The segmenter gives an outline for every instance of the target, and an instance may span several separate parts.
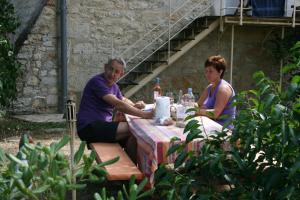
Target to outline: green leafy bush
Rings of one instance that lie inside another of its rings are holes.
[[[294,74],[286,89],[281,91],[278,84],[268,78],[260,71],[253,76],[257,84],[257,89],[240,93],[235,100],[238,107],[238,113],[235,123],[235,129],[232,135],[228,137],[224,131],[208,139],[204,139],[205,143],[200,152],[185,152],[185,147],[191,140],[203,137],[198,127],[201,126],[194,120],[189,121],[185,129],[188,139],[185,144],[173,146],[169,150],[168,154],[175,152],[179,155],[175,162],[174,169],[163,165],[156,171],[156,187],[163,197],[169,199],[270,199],[300,199],[300,84],[300,75]],[[292,69],[299,69],[300,61],[299,41],[292,49],[290,55],[293,63],[285,68],[286,72]],[[230,141],[231,149],[224,150],[224,141]]]
[[[9,38],[10,34],[13,34],[19,24],[15,16],[14,7],[9,1],[5,0],[0,0],[0,59],[0,108],[9,106],[16,96],[16,81],[19,75],[20,71],[20,64],[16,58],[16,54]]]
[[[300,40],[300,30],[299,26],[291,29],[285,29],[284,37],[282,39],[281,33],[277,32],[278,29],[274,31],[274,34],[270,34],[271,38],[266,41],[264,45],[264,46],[271,54],[275,61],[279,62],[282,58],[283,59],[285,63],[290,55],[289,51],[291,47],[293,47],[296,42]]]
[[[106,172],[102,167],[106,165],[117,161],[118,157],[111,161],[95,165],[94,162],[96,155],[94,151],[91,151],[90,156],[83,154],[84,150],[86,144],[83,141],[74,156],[74,162],[75,168],[74,173],[77,179],[77,184],[72,184],[72,171],[70,168],[69,160],[63,154],[59,152],[61,148],[67,144],[70,140],[69,136],[64,136],[59,142],[53,143],[49,146],[44,146],[40,144],[32,145],[25,142],[16,156],[10,154],[5,155],[1,149],[0,156],[0,167],[1,171],[0,178],[0,199],[61,199],[65,199],[66,192],[73,189],[81,189],[85,187],[85,181],[90,180],[88,181],[100,182],[104,180]]]
[[[117,199],[120,200],[133,200],[142,199],[149,196],[153,193],[155,189],[153,188],[149,190],[145,191],[143,191],[148,181],[148,180],[146,177],[139,185],[135,184],[135,178],[136,177],[132,176],[129,182],[129,186],[128,190],[123,184],[123,194],[120,190],[118,193]],[[100,193],[101,194],[97,193],[94,194],[94,198],[97,200],[112,200],[116,199],[113,197],[109,197],[108,198],[105,187],[104,189],[103,187]]]
[[[60,152],[61,148],[65,146],[70,140],[69,136],[65,135],[59,142],[53,143],[49,146],[44,146],[40,144],[35,145],[29,144],[29,139],[23,135],[20,144],[21,148],[16,156],[10,154],[6,155],[0,147],[0,199],[4,199],[7,200],[12,199],[16,200],[20,199],[34,199],[39,200],[43,199],[60,200],[64,200],[68,191],[74,190],[80,190],[86,187],[86,182],[96,183],[100,183],[105,180],[105,176],[107,173],[103,167],[118,161],[119,157],[113,159],[99,164],[94,163],[96,156],[95,150],[88,155],[84,154],[85,142],[81,142],[79,149],[75,152],[74,159],[74,171],[71,170],[69,160],[67,157]],[[138,186],[134,182],[133,176],[130,181],[128,192],[123,185],[123,194],[120,190],[118,193],[118,198],[131,200],[140,199],[148,196],[152,194],[155,189],[147,190],[143,190],[148,180],[144,179]],[[95,199],[114,199],[114,197],[107,198],[106,190],[104,187],[100,194],[96,193],[94,194]],[[76,184],[73,183],[72,173],[76,176]]]

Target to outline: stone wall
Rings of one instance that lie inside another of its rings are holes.
[[[168,1],[156,0],[104,1],[106,0],[82,1],[76,0],[71,2],[68,6],[69,42],[70,57],[68,66],[69,72],[68,80],[69,84],[69,90],[76,96],[78,101],[84,86],[91,76],[103,71],[103,67],[108,58],[121,55],[126,61],[132,56],[131,52],[137,52],[149,43],[152,39],[148,39],[135,49],[130,51],[129,54],[123,54],[123,52],[138,40],[144,37],[152,28],[164,23],[163,30],[166,31],[168,22],[169,8]],[[173,11],[180,6],[184,0],[175,0],[172,5]],[[187,5],[187,9],[200,2],[206,3],[207,0],[202,1],[192,0],[192,3]]]
[[[68,89],[70,96],[74,96],[78,106],[81,95],[84,86],[90,77],[103,71],[104,63],[112,56],[119,55],[132,44],[143,36],[157,24],[166,23],[169,10],[168,1],[146,0],[91,0],[87,1],[77,0],[67,0],[68,58]],[[18,98],[14,105],[14,111],[18,113],[45,113],[58,112],[61,95],[61,70],[59,58],[59,24],[59,9],[55,0],[48,0],[46,4],[18,55],[20,61],[23,65],[23,75],[18,82]],[[166,92],[167,89],[176,91],[189,87],[193,87],[195,92],[199,93],[207,84],[203,75],[203,70],[202,66],[207,56],[220,53],[229,61],[230,55],[230,27],[223,34],[214,32],[197,45],[183,57],[161,74],[162,86]],[[253,86],[251,79],[252,72],[262,68],[275,76],[277,68],[260,44],[268,34],[268,29],[242,26],[236,28],[234,68],[234,85],[237,90],[247,89]],[[151,89],[154,84],[150,83],[135,95],[134,99],[143,99],[151,103]],[[173,10],[185,0],[173,0]],[[204,6],[209,0],[202,0]],[[191,0],[197,4],[197,0]],[[270,71],[274,68],[275,72]]]
[[[109,58],[120,54],[131,45],[158,24],[168,24],[167,17],[169,14],[169,1],[145,0],[123,0],[119,1],[93,0],[86,1],[76,0],[67,0],[68,60],[68,90],[71,96],[73,96],[79,101],[83,87],[90,77],[103,71],[104,64]],[[18,98],[14,105],[14,111],[20,113],[32,113],[57,112],[61,98],[61,71],[59,57],[59,32],[57,28],[59,25],[59,6],[55,0],[47,0],[47,4],[43,9],[39,18],[28,35],[28,37],[21,49],[18,56],[21,63],[24,65],[23,74],[19,81],[18,88]],[[172,0],[172,10],[174,10],[184,2],[184,0]],[[194,4],[199,4],[198,0],[190,0]],[[200,1],[205,4],[208,0]],[[25,9],[23,14],[27,12]]]
[[[57,34],[56,11],[56,5],[54,1],[48,1],[42,12],[20,50],[18,56],[19,60],[23,66],[22,71],[22,77],[20,77],[18,84],[18,98],[14,105],[14,111],[18,113],[32,113],[55,112],[57,111],[59,89],[58,80],[58,74],[59,70],[57,56]]]

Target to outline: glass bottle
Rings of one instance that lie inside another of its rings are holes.
[[[178,97],[177,104],[182,104],[182,98],[183,94],[182,90],[179,90]]]
[[[194,108],[195,104],[195,98],[192,91],[192,88],[188,88],[188,92],[186,98],[186,107],[187,109]],[[188,115],[193,115],[196,113],[193,111],[189,111]]]
[[[156,98],[160,96],[161,96],[162,92],[160,85],[160,80],[157,76],[155,86],[153,88],[153,96],[155,102],[156,100]]]

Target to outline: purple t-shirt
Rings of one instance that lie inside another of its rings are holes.
[[[227,103],[223,111],[220,116],[221,118],[225,118],[223,119],[216,119],[215,121],[222,125],[223,125],[228,122],[232,122],[233,119],[235,119],[236,112],[236,108],[237,107],[233,106],[233,101],[232,97],[235,96],[235,93],[233,89],[229,83],[222,79],[217,86],[213,94],[211,92],[212,85],[211,84],[208,88],[208,95],[204,102],[204,105],[206,109],[213,109],[215,105],[216,97],[216,95],[218,91],[221,84],[227,84],[231,87],[232,91],[232,94]],[[233,124],[229,124],[228,128],[231,129],[235,128],[234,127]]]
[[[109,87],[103,73],[95,76],[89,80],[84,89],[79,109],[77,116],[77,131],[81,130],[87,125],[95,121],[111,122],[112,120],[113,111],[114,107],[103,100],[103,96],[108,94],[112,94],[116,96],[120,101],[123,97],[119,88],[116,83]]]

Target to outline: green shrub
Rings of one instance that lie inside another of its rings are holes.
[[[146,177],[139,185],[135,184],[135,178],[136,177],[132,176],[129,182],[129,186],[128,190],[123,184],[123,194],[120,190],[118,193],[117,199],[120,200],[133,200],[142,199],[149,196],[153,193],[155,189],[153,188],[149,190],[145,191],[144,190],[146,183],[147,185],[148,180]],[[113,200],[116,198],[112,197],[108,197],[105,187],[104,189],[103,187],[100,193],[101,194],[97,193],[94,194],[94,198],[97,200]]]
[[[66,135],[58,143],[53,143],[49,146],[44,146],[40,144],[32,145],[27,142],[24,143],[16,156],[9,154],[5,156],[2,149],[0,153],[0,167],[1,171],[0,178],[0,199],[61,199],[65,199],[66,192],[73,189],[81,189],[85,187],[85,181],[103,181],[106,172],[103,168],[104,165],[116,162],[118,158],[108,162],[97,165],[93,163],[95,159],[96,155],[94,151],[91,152],[89,156],[83,154],[84,150],[86,144],[83,141],[74,156],[74,173],[77,178],[77,184],[72,184],[72,171],[70,168],[69,159],[58,151],[69,142],[70,138]]]
[[[9,106],[16,96],[16,81],[19,75],[20,71],[20,64],[16,58],[16,54],[9,38],[10,35],[14,33],[19,24],[15,16],[14,7],[9,1],[5,0],[0,0],[0,59],[0,108]]]
[[[179,154],[175,162],[174,170],[162,165],[155,174],[156,186],[162,197],[169,199],[289,199],[300,199],[300,84],[300,75],[294,74],[285,90],[279,90],[279,84],[269,79],[261,72],[257,72],[254,76],[257,86],[257,90],[252,90],[240,93],[236,99],[236,104],[239,108],[237,117],[234,123],[235,127],[232,136],[227,137],[224,131],[209,139],[204,139],[205,143],[199,152],[187,152],[183,149],[191,140],[203,137],[196,120],[190,120],[185,129],[188,139],[185,144],[170,147],[168,154],[175,152]],[[292,63],[284,69],[287,73],[290,69],[299,70],[300,62],[300,43],[298,42],[291,50],[290,54]],[[232,149],[225,151],[223,146],[225,140],[230,142]],[[238,146],[235,141],[239,141]]]
[[[16,200],[20,199],[53,200],[64,200],[68,191],[75,190],[73,189],[80,190],[86,187],[86,182],[99,183],[105,180],[105,176],[107,173],[103,167],[118,161],[119,157],[113,159],[99,164],[94,163],[96,156],[95,151],[91,151],[90,155],[84,154],[85,142],[81,143],[79,148],[74,155],[74,171],[71,170],[69,160],[67,157],[60,152],[61,148],[68,144],[70,138],[66,134],[59,142],[53,143],[49,146],[45,146],[40,144],[35,145],[29,144],[29,139],[23,135],[20,144],[21,148],[16,156],[10,154],[6,155],[0,147],[0,199],[4,199],[7,200],[12,199]],[[146,191],[143,190],[148,180],[144,179],[138,186],[134,182],[133,176],[130,181],[128,192],[123,185],[123,192],[119,191],[118,198],[132,200],[139,199],[151,195],[155,189],[153,189]],[[95,199],[114,199],[114,197],[107,198],[106,190],[104,187],[100,194],[96,193],[94,194]],[[76,176],[76,185],[72,181],[72,173]]]

